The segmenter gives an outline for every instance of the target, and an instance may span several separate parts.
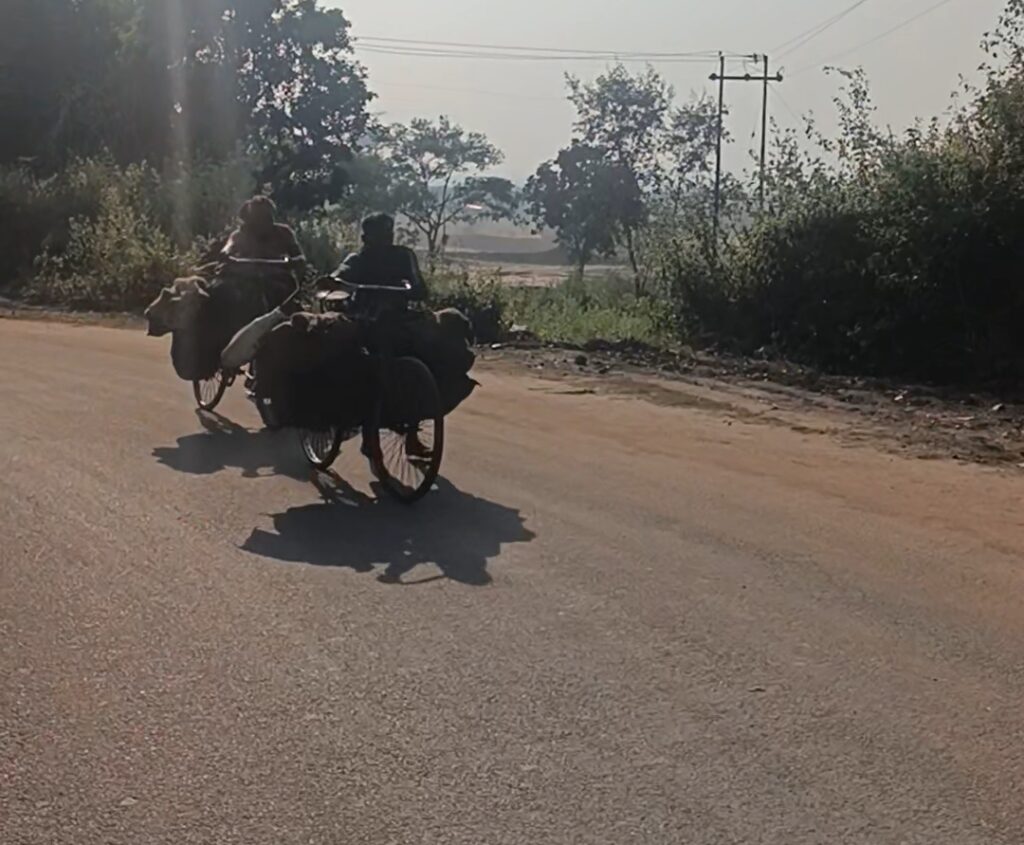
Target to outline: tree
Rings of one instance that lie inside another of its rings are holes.
[[[525,191],[529,214],[539,227],[554,230],[558,244],[564,248],[581,274],[595,255],[609,257],[614,255],[623,229],[639,220],[643,214],[643,205],[638,186],[627,168],[609,161],[603,149],[575,142],[561,151],[555,160],[542,164],[528,182]]]
[[[342,219],[349,223],[357,223],[370,213],[381,212],[397,214],[399,197],[394,184],[395,175],[391,163],[373,150],[372,145],[369,150],[358,153],[347,168],[350,181],[350,186],[344,198],[338,205],[337,210]]]
[[[622,65],[618,65],[589,84],[584,84],[577,77],[567,76],[569,98],[578,113],[575,128],[582,142],[605,152],[611,162],[628,170],[634,182],[644,192],[657,190],[660,159],[673,96],[672,88],[652,69],[634,76]],[[640,274],[636,251],[636,234],[643,221],[643,216],[622,221],[622,233],[629,259],[639,286]]]
[[[317,0],[12,0],[0,41],[0,102],[6,118],[0,127],[0,164],[31,156],[42,173],[58,170],[71,158],[109,152],[119,163],[185,164],[198,160],[220,161],[244,153],[258,163],[256,180],[272,185],[281,204],[302,210],[338,200],[348,188],[347,168],[353,146],[367,127],[369,94],[363,68],[353,59],[348,22],[339,10],[326,8]]]
[[[718,119],[716,105],[707,100],[698,99],[679,107],[674,106],[674,90],[652,69],[634,76],[623,65],[618,65],[588,84],[568,76],[569,98],[578,113],[575,124],[576,144],[598,151],[607,161],[629,174],[630,193],[626,202],[614,205],[614,213],[621,215],[611,228],[618,244],[624,247],[634,274],[636,293],[641,294],[647,287],[640,257],[641,237],[656,209],[660,214],[667,209],[673,216],[686,204],[693,205],[693,197],[700,201],[717,141]]]
[[[391,203],[425,240],[431,263],[443,252],[446,228],[453,223],[471,223],[486,219],[504,219],[514,216],[518,201],[514,185],[505,179],[483,175],[486,170],[501,163],[504,155],[482,134],[467,131],[443,116],[436,122],[417,118],[407,126],[397,124],[389,127],[383,142],[383,158],[387,162],[391,177]]]
[[[4,7],[4,27],[0,34],[0,104],[5,118],[0,123],[0,164],[29,159],[40,170],[50,172],[77,155],[87,155],[114,148],[114,141],[134,127],[113,120],[108,107],[119,91],[118,61],[121,35],[129,29],[136,9],[130,0],[99,0],[89,3],[73,3],[68,0],[10,0]]]
[[[304,211],[342,198],[349,184],[347,168],[355,143],[369,125],[367,106],[371,99],[364,69],[353,60],[348,21],[339,10],[323,8],[318,0],[185,0],[179,5],[186,24],[174,38],[175,18],[165,0],[147,0],[169,32],[164,43],[181,45],[168,57],[170,68],[183,67],[184,77],[177,87],[185,93],[175,108],[179,135],[188,137],[190,149],[205,149],[218,157],[227,154],[236,142],[262,163],[256,178],[272,185],[276,199],[285,206]]]
[[[672,110],[669,116],[664,139],[662,143],[662,174],[660,178],[659,191],[672,205],[673,209],[678,210],[689,197],[700,194],[708,187],[712,171],[719,127],[717,104],[702,97]],[[729,133],[723,133],[723,143],[729,140]]]

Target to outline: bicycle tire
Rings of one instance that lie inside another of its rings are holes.
[[[218,371],[212,378],[193,381],[193,392],[195,400],[199,409],[204,411],[211,412],[219,405],[229,385],[229,380],[223,371]]]
[[[410,505],[422,499],[433,487],[440,473],[445,443],[445,422],[440,393],[430,369],[419,359],[404,356],[388,363],[371,419],[364,428],[365,446],[373,473],[389,494],[398,501]],[[415,431],[418,444],[429,450],[428,454],[410,455],[409,437]],[[431,442],[428,448],[423,444],[422,436],[428,430]]]

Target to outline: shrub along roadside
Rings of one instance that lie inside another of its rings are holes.
[[[862,74],[847,75],[846,99],[840,102],[841,134],[837,139],[821,139],[820,158],[801,151],[792,135],[779,139],[770,182],[771,212],[728,234],[715,257],[707,242],[677,231],[662,266],[663,280],[672,293],[679,332],[711,338],[744,353],[760,351],[787,357],[828,371],[897,377],[939,383],[1014,385],[1024,378],[1024,182],[1024,61],[992,74],[986,88],[945,128],[936,123],[898,137],[871,126],[871,101]]]
[[[478,342],[489,343],[501,339],[512,328],[521,327],[541,341],[579,345],[593,340],[634,341],[655,346],[671,345],[672,311],[667,303],[633,295],[631,282],[615,279],[585,283],[574,277],[554,287],[514,287],[503,284],[498,276],[473,279],[467,274],[448,270],[437,274],[428,282],[433,307],[456,307],[468,315],[474,324]]]

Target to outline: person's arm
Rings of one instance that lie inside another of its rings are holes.
[[[407,249],[409,264],[409,273],[410,277],[408,280],[413,287],[410,293],[412,300],[423,301],[428,300],[429,292],[420,270],[418,259],[415,251],[411,249]]]
[[[226,242],[221,250],[222,255],[228,257],[240,257],[244,251],[242,243],[244,237],[239,229],[231,233]]]
[[[279,228],[286,257],[298,261],[305,261],[304,254],[293,229],[286,225],[280,225]]]
[[[358,253],[352,253],[347,256],[339,267],[331,274],[333,278],[339,279],[350,284],[360,284],[364,283],[360,266],[360,257]]]

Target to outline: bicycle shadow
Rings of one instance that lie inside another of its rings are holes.
[[[506,545],[531,542],[535,538],[519,511],[464,492],[445,480],[422,502],[412,509],[390,501],[382,492],[376,500],[358,492],[330,473],[318,485],[324,502],[298,507],[270,516],[274,530],[255,529],[241,547],[245,551],[258,556],[287,563],[349,568],[363,574],[385,567],[378,579],[385,583],[422,584],[444,579],[471,586],[486,586],[493,581],[487,567]],[[441,574],[410,582],[401,579],[420,565],[435,565]]]
[[[195,475],[210,475],[231,469],[239,469],[245,479],[281,475],[300,480],[309,480],[310,468],[295,445],[295,437],[289,437],[287,432],[273,432],[265,429],[252,431],[214,412],[196,411],[197,417],[205,431],[179,437],[174,446],[153,448],[152,454],[159,464],[179,472]]]

